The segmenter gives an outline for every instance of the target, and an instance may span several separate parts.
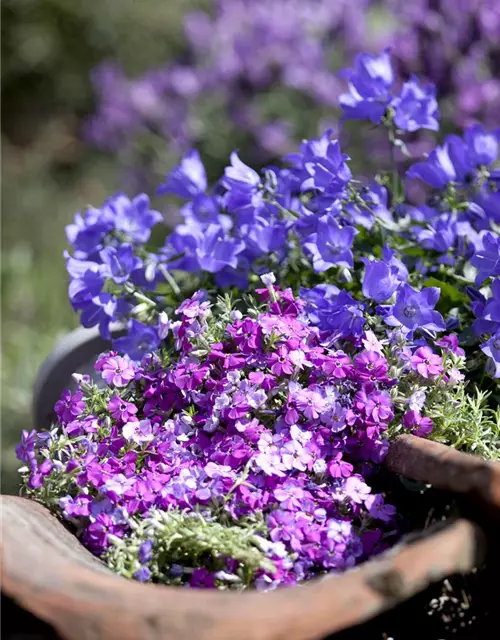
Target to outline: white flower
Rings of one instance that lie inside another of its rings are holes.
[[[241,312],[238,310],[232,310],[230,315],[232,323],[233,322],[239,321],[241,320],[243,316]]]
[[[327,466],[325,460],[321,459],[319,459],[315,461],[313,465],[313,469],[314,473],[318,474],[322,474],[325,473]]]
[[[219,412],[229,406],[231,400],[230,396],[225,393],[221,393],[215,400],[214,405],[214,410],[218,412]]]
[[[366,350],[378,353],[383,355],[383,348],[382,344],[371,330],[367,330],[365,333],[365,338],[361,340],[363,345]]]
[[[270,287],[271,286],[276,282],[276,278],[274,274],[271,272],[264,274],[261,276],[261,280],[266,287]]]
[[[409,406],[410,410],[416,411],[420,412],[424,406],[426,398],[426,392],[423,390],[418,390],[411,395],[409,399]]]
[[[167,313],[164,311],[159,314],[158,321],[158,330],[157,328],[159,338],[163,340],[167,337],[171,324]]]

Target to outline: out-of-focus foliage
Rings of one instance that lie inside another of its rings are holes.
[[[89,76],[92,68],[103,59],[116,58],[136,74],[165,59],[182,53],[181,17],[188,8],[204,6],[203,1],[125,0],[4,0],[2,7],[2,142],[3,150],[2,239],[2,491],[16,491],[17,481],[15,470],[19,466],[12,451],[22,429],[31,427],[32,385],[38,368],[58,338],[75,325],[75,318],[67,299],[67,286],[62,253],[65,246],[64,227],[75,212],[88,204],[102,201],[116,186],[116,170],[113,159],[89,149],[81,140],[82,119],[93,109],[93,94]]]

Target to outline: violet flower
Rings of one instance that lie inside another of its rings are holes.
[[[434,310],[439,298],[440,290],[435,287],[428,287],[419,292],[414,289],[408,284],[404,283],[398,289],[396,295],[396,301],[389,315],[385,318],[385,322],[392,326],[402,326],[407,332],[411,333],[417,330],[440,331],[445,331],[445,324],[440,313]]]

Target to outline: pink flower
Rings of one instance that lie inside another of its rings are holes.
[[[324,398],[317,392],[309,390],[303,390],[298,393],[296,402],[299,409],[307,419],[313,420],[317,419],[322,412],[324,412],[326,403]]]
[[[285,468],[289,470],[294,469],[305,471],[309,463],[312,459],[310,455],[299,442],[292,440],[287,443],[282,447],[281,452],[282,461]]]
[[[356,371],[360,378],[367,380],[381,380],[385,378],[388,371],[388,365],[386,359],[378,353],[373,351],[365,351],[355,357],[355,361]]]
[[[119,356],[115,356],[106,359],[101,362],[101,366],[102,376],[106,383],[118,387],[125,387],[135,376],[135,371],[129,358]]]
[[[365,389],[363,389],[356,394],[354,400],[354,405],[357,410],[364,413],[367,417],[371,417],[376,422],[389,422],[393,417],[392,399],[389,393],[385,391],[377,391],[369,392]]]
[[[419,373],[422,377],[427,378],[431,376],[437,376],[443,372],[442,359],[439,355],[433,353],[429,347],[419,347],[410,359],[411,367]]]
[[[371,491],[370,487],[362,481],[359,477],[353,476],[346,479],[344,484],[343,489],[345,493],[354,503],[358,504],[362,504],[367,498]]]
[[[452,386],[461,382],[465,379],[465,375],[456,367],[452,367],[447,373],[445,377],[446,381]]]
[[[365,506],[368,510],[369,513],[372,518],[378,519],[384,522],[388,522],[392,520],[396,513],[396,509],[393,505],[384,503],[383,495],[378,494],[376,495],[369,495],[365,500]]]
[[[304,492],[302,488],[291,483],[286,483],[274,490],[274,497],[280,502],[283,509],[295,510],[300,507],[302,498],[304,497]]]
[[[227,331],[232,337],[235,343],[243,353],[250,353],[258,349],[260,344],[262,331],[258,323],[249,318],[247,318],[241,322],[237,322],[227,327]]]
[[[222,365],[224,369],[238,369],[242,367],[244,362],[244,357],[242,354],[226,353],[223,350],[225,346],[219,343],[215,343],[212,347],[209,358],[211,361],[218,360],[222,360]]]
[[[173,374],[173,381],[176,387],[180,389],[195,390],[201,386],[210,368],[206,366],[200,366],[199,362],[193,361],[191,362],[180,363],[175,370]]]
[[[260,370],[255,372],[251,372],[248,377],[250,381],[254,384],[259,386],[266,391],[268,391],[277,386],[276,379],[273,375],[261,372]]]
[[[62,395],[60,400],[55,405],[54,409],[59,419],[63,422],[69,422],[73,420],[81,414],[85,410],[86,406],[83,400],[83,394],[80,392],[76,392],[73,396],[69,390],[65,390]]]
[[[165,339],[168,335],[170,329],[171,323],[166,312],[164,311],[159,314],[158,321],[157,332],[158,330],[158,336],[161,340]]]
[[[365,337],[362,339],[362,343],[365,349],[369,351],[377,353],[381,355],[383,354],[383,346],[382,344],[371,330],[367,330],[365,333]]]

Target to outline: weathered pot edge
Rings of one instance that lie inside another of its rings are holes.
[[[471,571],[484,549],[484,536],[478,526],[466,520],[458,520],[410,545],[399,545],[386,554],[340,576],[318,579],[298,588],[278,590],[269,594],[216,592],[137,584],[113,575],[78,542],[46,509],[29,500],[4,496],[2,500],[2,590],[23,607],[50,624],[67,640],[154,638],[229,640],[237,637],[242,640],[312,640],[364,621],[420,591],[430,584],[454,573]],[[474,495],[497,513],[500,509],[500,466],[452,450],[448,447],[409,436],[401,436],[391,445],[387,465],[390,470],[450,490],[458,477],[457,492]]]

